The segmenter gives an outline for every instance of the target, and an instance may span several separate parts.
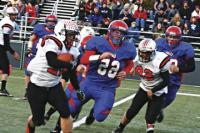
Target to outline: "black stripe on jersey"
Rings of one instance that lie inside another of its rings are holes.
[[[12,32],[13,30],[13,26],[7,23],[3,25],[2,24],[2,29],[5,27],[7,27],[11,29]]]
[[[41,45],[43,47],[45,45],[45,41],[48,39],[50,39],[54,41],[56,43],[60,50],[62,50],[62,42],[58,39],[52,36],[47,36],[43,38]]]
[[[170,59],[170,56],[167,56],[160,64],[159,69],[160,67],[160,69],[164,67]]]

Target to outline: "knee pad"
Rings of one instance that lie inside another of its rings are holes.
[[[33,120],[34,125],[37,126],[45,125],[45,124],[44,120],[34,120],[36,121]]]
[[[106,119],[109,114],[111,110],[104,110],[106,111],[102,111],[97,113],[94,112],[94,116],[96,121],[101,122],[102,122]]]

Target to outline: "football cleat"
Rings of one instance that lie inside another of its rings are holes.
[[[113,131],[111,132],[113,133],[123,133],[123,129],[119,127],[118,127]]]
[[[163,121],[164,117],[164,112],[162,110],[157,117],[157,122],[160,123]]]
[[[91,125],[95,120],[94,115],[93,117],[94,110],[93,108],[90,112],[90,113],[87,117],[85,123],[87,125]]]
[[[1,90],[0,91],[0,96],[2,96],[13,97],[13,95],[12,95],[5,89]]]

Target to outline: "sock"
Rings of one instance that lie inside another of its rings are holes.
[[[35,133],[35,127],[31,127],[28,123],[28,127],[26,129],[26,133]]]
[[[2,80],[1,83],[1,90],[5,90],[6,89],[6,85],[7,81],[6,80]]]
[[[50,117],[55,111],[56,113],[56,109],[52,107],[48,110],[47,115]]]
[[[125,125],[121,123],[120,122],[119,127],[122,129],[124,129],[126,125]]]
[[[58,131],[59,133],[61,131],[60,118],[61,117],[59,117],[55,127],[54,130]]]

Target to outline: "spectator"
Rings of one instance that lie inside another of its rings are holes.
[[[146,9],[150,19],[153,20],[154,20],[155,15],[154,10],[154,4],[156,0],[144,0],[142,6],[143,4],[144,9]]]
[[[124,6],[122,1],[120,0],[113,0],[112,3],[112,8],[113,20],[117,20],[120,13],[123,8],[123,6]]]
[[[144,31],[145,27],[145,25],[147,17],[147,11],[146,13],[145,9],[142,9],[144,8],[140,5],[139,7],[138,5],[138,11],[137,9],[133,15],[134,20],[135,19],[137,27],[142,31]]]
[[[156,40],[154,39],[162,38],[165,31],[165,28],[162,23],[158,23],[153,30],[152,30],[154,34],[153,35],[153,39]]]
[[[127,37],[129,40],[129,42],[133,44],[134,43],[139,42],[140,31],[139,30],[137,26],[136,27],[136,22],[133,21],[131,24],[130,28],[129,26],[129,31]]]
[[[170,19],[174,17],[174,15],[178,12],[178,8],[177,10],[175,3],[172,3],[170,6],[168,13],[168,18]]]
[[[180,15],[183,20],[183,23],[188,23],[191,17],[191,13],[192,11],[190,7],[189,6],[187,1],[184,1],[183,3],[183,7],[182,5],[181,8],[179,10]]]
[[[189,36],[189,28],[188,23],[185,23],[183,26],[183,31],[182,29],[183,36]],[[184,41],[188,42],[189,40],[189,38],[184,37],[183,40]]]
[[[36,4],[35,6],[36,3],[32,1],[28,2],[28,4],[26,6],[26,14],[29,18],[28,19],[28,25],[33,26],[37,23],[37,20],[36,19],[38,15],[38,8]]]
[[[131,26],[132,18],[130,13],[129,12],[129,8],[125,8],[127,9],[124,9],[122,14],[119,15],[119,19],[125,22],[128,26],[129,28]]]
[[[170,25],[174,25],[180,27],[181,29],[183,25],[183,21],[179,13],[177,12],[173,18],[171,19],[170,24]]]
[[[21,2],[23,1],[19,1],[17,6],[18,12],[19,10],[18,17],[16,18],[20,19],[22,15],[23,16],[25,13],[25,9],[26,7],[24,3]]]
[[[97,7],[95,7],[93,13],[90,13],[92,14],[88,16],[88,19],[92,26],[96,27],[99,26],[99,27],[102,26],[103,17],[102,16],[99,12],[99,8]]]
[[[196,17],[199,22],[200,22],[200,6],[199,5],[195,5],[195,10],[192,12],[191,17]]]
[[[167,1],[165,0],[160,0],[156,1],[154,5],[154,9],[156,14],[160,12],[161,11],[165,13],[163,14],[166,14],[169,8],[169,5]]]
[[[87,2],[85,4],[85,8],[86,16],[88,17],[92,12],[92,2],[89,0],[84,1]]]
[[[81,3],[80,5],[79,3],[79,9],[75,11],[75,14],[74,14],[76,21],[77,19],[81,26],[85,20],[86,22],[87,16],[86,18],[85,5],[84,7],[85,3]]]
[[[189,25],[189,35],[191,36],[200,37],[200,24],[198,22],[196,17],[191,17]],[[196,39],[191,39],[191,41],[196,41]]]

